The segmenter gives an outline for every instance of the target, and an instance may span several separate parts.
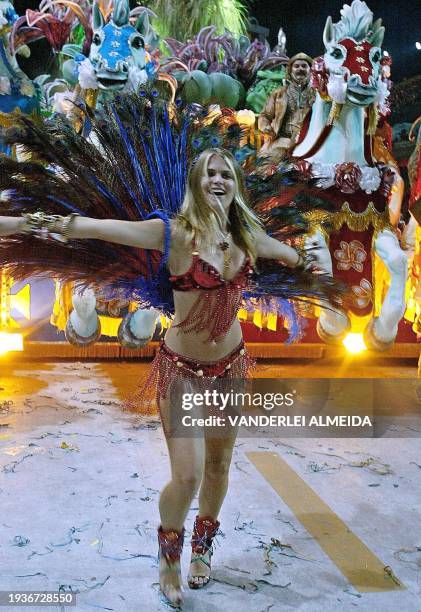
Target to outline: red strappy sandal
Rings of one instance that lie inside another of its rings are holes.
[[[213,539],[217,534],[220,524],[218,521],[214,521],[211,517],[207,516],[203,517],[197,516],[194,525],[191,542],[192,546],[192,553],[191,564],[200,561],[210,570],[211,564],[211,559],[213,552]],[[190,589],[197,589],[202,588],[208,584],[210,580],[210,575],[206,574],[194,576],[190,574],[187,579]],[[196,578],[203,578],[201,583],[196,582]]]
[[[167,565],[166,572],[174,572],[174,564],[178,563],[177,573],[180,578],[180,587],[178,588],[170,584],[163,588],[160,580],[160,590],[167,604],[174,608],[180,609],[183,601],[182,594],[180,559],[183,547],[185,530],[178,532],[174,530],[163,531],[162,525],[158,529],[159,561],[164,558]],[[160,577],[162,575],[160,567]]]

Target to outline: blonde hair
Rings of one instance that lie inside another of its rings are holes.
[[[231,171],[235,184],[235,195],[230,207],[228,218],[234,243],[243,250],[254,262],[257,256],[255,242],[254,232],[262,229],[262,224],[256,215],[252,212],[247,203],[247,198],[244,181],[243,171],[234,157],[229,151],[219,148],[208,148],[200,154],[195,164],[191,167],[188,177],[185,197],[179,214],[176,219],[176,228],[180,229],[185,238],[187,243],[194,240],[198,248],[204,245],[211,246],[216,244],[220,235],[220,224],[214,210],[205,197],[201,184],[202,178],[207,171],[211,156],[218,156],[222,158]]]

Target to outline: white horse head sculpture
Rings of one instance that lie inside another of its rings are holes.
[[[387,98],[389,94],[387,82],[382,73],[382,54],[381,47],[385,31],[380,19],[373,23],[373,14],[364,1],[354,0],[351,5],[345,5],[341,11],[341,20],[337,23],[332,23],[332,18],[328,17],[324,31],[323,38],[326,50],[324,56],[315,59],[312,68],[312,84],[318,93],[311,123],[307,136],[294,151],[294,155],[308,160],[329,163],[350,161],[363,165],[367,164],[363,150],[365,110],[368,106],[375,116],[377,110],[384,111]],[[322,127],[335,121],[339,129],[326,140],[317,152],[307,156],[306,152],[312,149],[315,142],[319,137]]]
[[[337,23],[333,25],[331,17],[328,17],[323,35],[323,39],[326,50],[323,58],[326,70],[328,74],[327,92],[332,100],[341,103],[347,103],[359,106],[367,106],[379,100],[384,91],[381,71],[382,45],[385,31],[380,19],[373,23],[373,14],[364,1],[355,0],[350,6],[345,4],[341,12],[342,19]]]

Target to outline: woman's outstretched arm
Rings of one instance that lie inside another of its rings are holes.
[[[300,264],[301,264],[301,258],[299,253],[295,249],[280,241],[269,236],[263,231],[257,231],[255,236],[257,251],[257,256],[261,258],[274,259],[281,261],[285,265],[293,268]]]
[[[0,216],[0,237],[5,237],[20,233],[23,229],[25,225],[25,221],[23,217]]]
[[[70,239],[95,239],[140,248],[164,251],[165,223],[160,219],[154,219],[136,222],[107,219],[103,220],[86,217],[73,216],[66,230],[66,237]],[[27,231],[27,222],[25,217],[14,217],[0,216],[0,236],[8,236]],[[60,233],[63,220],[59,219],[49,231]]]

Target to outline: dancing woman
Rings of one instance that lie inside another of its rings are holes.
[[[300,263],[300,256],[294,249],[266,235],[257,218],[247,206],[241,169],[231,154],[223,149],[210,149],[203,152],[190,172],[187,191],[180,214],[171,222],[171,242],[168,264],[170,279],[174,292],[175,317],[153,365],[166,379],[159,382],[160,406],[171,464],[172,478],[162,492],[159,503],[161,522],[159,530],[161,589],[171,604],[181,604],[180,558],[184,535],[184,522],[192,500],[199,487],[199,511],[193,531],[189,586],[194,589],[204,586],[209,580],[212,539],[219,526],[218,515],[228,487],[228,474],[235,438],[207,439],[203,450],[203,440],[172,438],[169,431],[170,411],[168,388],[172,378],[180,375],[227,376],[246,376],[251,362],[243,346],[241,329],[237,316],[242,294],[257,257],[275,259],[292,268]],[[65,233],[68,239],[94,239],[165,252],[165,224],[160,218],[137,222],[93,219],[77,216],[55,220],[48,229],[52,233]],[[30,220],[24,217],[0,217],[0,236],[31,230]],[[204,354],[208,357],[205,363],[201,360]]]
[[[242,342],[242,332],[237,316],[243,293],[249,289],[257,258],[276,259],[280,270],[281,293],[317,295],[312,273],[295,271],[307,266],[303,254],[266,234],[259,219],[248,206],[242,170],[231,153],[221,148],[207,148],[199,155],[188,175],[184,198],[172,218],[156,208],[157,217],[140,221],[111,218],[93,218],[84,214],[81,204],[82,195],[96,198],[95,208],[104,216],[105,199],[120,210],[123,197],[117,184],[121,180],[127,189],[128,179],[122,180],[118,169],[110,179],[108,163],[113,167],[112,153],[102,141],[101,163],[96,159],[97,153],[89,149],[91,166],[87,175],[87,162],[76,164],[64,154],[55,154],[55,175],[38,164],[28,164],[2,160],[0,170],[8,171],[18,178],[0,181],[0,188],[8,188],[9,204],[4,204],[11,213],[24,200],[26,208],[22,216],[0,216],[0,266],[7,266],[16,278],[25,274],[52,271],[67,279],[82,279],[86,284],[108,279],[110,286],[120,288],[136,284],[138,295],[146,294],[145,284],[134,280],[136,265],[144,279],[147,275],[137,249],[161,254],[172,296],[163,298],[160,286],[149,286],[150,305],[157,305],[156,293],[161,291],[161,303],[173,300],[173,321],[154,360],[147,387],[154,382],[171,464],[171,479],[162,492],[159,504],[161,524],[158,530],[161,590],[170,606],[179,607],[182,602],[180,562],[184,536],[184,522],[194,496],[199,489],[199,513],[195,521],[192,537],[192,554],[188,583],[191,588],[201,588],[209,582],[213,539],[219,527],[218,516],[228,487],[228,476],[235,436],[197,439],[171,436],[170,388],[176,379],[198,378],[204,381],[222,377],[246,378],[252,362]],[[28,123],[32,141],[45,140],[47,132]],[[65,210],[80,211],[67,216],[28,212],[41,205],[50,213]],[[74,158],[80,160],[86,143],[76,146],[73,141]],[[119,266],[109,258],[115,254],[105,242],[114,245],[121,260]],[[164,269],[148,262],[149,270],[154,270],[155,280]],[[294,274],[305,277],[304,283],[291,283]],[[58,237],[62,242],[39,239],[46,235]],[[276,293],[271,273],[268,291]],[[111,139],[113,151],[118,144],[116,139]],[[59,162],[63,173],[56,173]],[[45,187],[38,187],[44,176]],[[137,168],[137,180],[143,180]],[[130,187],[132,201],[136,194]],[[94,161],[99,171],[94,172]],[[329,287],[323,295],[333,290]]]

